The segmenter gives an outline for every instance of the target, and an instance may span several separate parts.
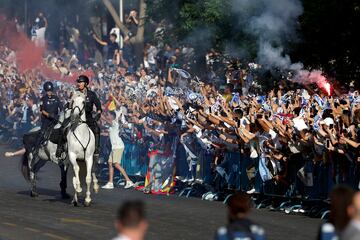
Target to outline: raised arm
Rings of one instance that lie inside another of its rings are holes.
[[[95,40],[96,41],[100,44],[104,46],[108,45],[107,44],[107,42],[103,41],[99,38],[97,37],[95,33],[92,34],[94,35],[92,35]]]

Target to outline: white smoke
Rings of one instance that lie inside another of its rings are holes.
[[[292,63],[290,58],[289,55],[288,55],[282,53],[284,52],[282,47],[274,47],[268,42],[264,41],[259,44],[258,56],[257,57],[259,61],[260,64],[265,68],[271,69],[275,68],[283,70],[291,70],[297,72],[298,72],[303,69],[303,64],[301,63]]]
[[[288,42],[293,42],[298,40],[296,32],[298,25],[298,18],[303,14],[303,8],[300,0],[232,0],[233,11],[238,17],[238,28],[255,38],[257,42],[257,61],[266,69],[277,69],[284,72],[289,71],[295,72],[293,80],[306,84],[311,83],[315,83],[321,86],[326,80],[321,71],[317,70],[312,71],[304,70],[303,63],[292,63],[290,57],[284,50]]]
[[[254,36],[257,40],[258,48],[257,57],[258,62],[268,69],[275,68],[295,70],[299,70],[303,67],[301,63],[292,64],[289,56],[284,53],[284,46],[286,42],[296,40],[296,29],[298,17],[303,13],[303,9],[300,0],[233,0],[233,10],[238,16],[240,28],[250,35]]]

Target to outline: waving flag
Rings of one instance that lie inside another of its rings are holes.
[[[314,98],[317,103],[318,103],[321,108],[323,108],[325,103],[324,102],[322,98],[318,95],[314,95]]]
[[[313,126],[314,130],[318,131],[320,127],[320,123],[321,117],[318,115],[317,114],[314,118],[314,125]]]
[[[233,96],[231,101],[230,102],[230,106],[233,106],[235,104],[239,105],[240,103],[240,98],[239,93],[233,93]]]
[[[116,104],[115,100],[111,97],[110,96],[106,104],[106,108],[105,109],[109,111],[114,111],[116,108]]]

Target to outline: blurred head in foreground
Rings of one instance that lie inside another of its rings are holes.
[[[350,218],[347,213],[347,208],[351,205],[354,194],[354,192],[350,187],[343,185],[337,185],[332,191],[330,195],[331,202],[330,207],[331,212],[330,215],[330,221],[334,226],[337,231],[342,231],[346,226],[350,220]]]
[[[124,239],[139,240],[144,239],[148,227],[148,223],[146,219],[145,212],[145,207],[142,201],[127,201],[122,204],[118,210],[115,225],[117,231],[119,236],[113,240]]]
[[[248,194],[239,192],[230,197],[229,201],[228,202],[228,213],[229,221],[231,222],[237,219],[245,218],[248,214],[250,212],[251,206],[251,199],[249,195]]]

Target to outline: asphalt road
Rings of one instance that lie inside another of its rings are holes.
[[[62,201],[60,197],[58,184],[60,179],[60,171],[56,165],[47,163],[39,173],[38,190],[41,195],[37,198],[31,198],[28,193],[29,188],[28,184],[23,178],[19,169],[20,158],[4,158],[4,152],[10,148],[3,145],[0,148],[0,240],[27,239],[63,240],[68,239],[110,239],[116,235],[113,222],[116,209],[123,201],[130,199],[140,199],[146,202],[147,211],[150,227],[146,238],[159,240],[164,239],[213,239],[215,230],[226,222],[226,210],[222,202],[209,202],[198,199],[173,196],[160,196],[146,195],[138,191],[119,188],[112,190],[100,190],[99,194],[92,194],[93,200],[91,207],[74,207],[70,204],[70,200]],[[262,210],[253,210],[250,217],[265,228],[268,239],[280,240],[284,239],[315,239],[320,220],[303,216],[289,215],[264,209]],[[73,189],[69,183],[68,192],[73,194]],[[67,177],[73,176],[71,170]]]

